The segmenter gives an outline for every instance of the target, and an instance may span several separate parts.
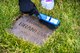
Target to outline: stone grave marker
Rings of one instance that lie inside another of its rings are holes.
[[[53,33],[53,30],[51,30],[47,27],[39,22],[39,20],[35,17],[23,15],[24,16],[22,16],[16,21],[15,22],[13,25],[14,26],[10,29],[11,33],[12,33],[16,36],[24,39],[25,40],[26,40],[39,45],[42,45],[47,38]]]

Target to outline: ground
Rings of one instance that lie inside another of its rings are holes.
[[[80,45],[79,47],[80,43],[80,1],[78,0],[55,0],[55,5],[53,10],[49,11],[45,9],[42,8],[40,4],[39,0],[32,0],[35,4],[37,7],[39,11],[40,12],[46,14],[50,16],[54,16],[52,17],[57,18],[61,21],[61,23],[59,27],[53,34],[51,37],[49,37],[43,46],[40,46],[29,43],[31,42],[25,41],[16,37],[12,34],[8,33],[9,32],[5,30],[9,28],[10,28],[12,23],[16,16],[18,16],[20,12],[19,13],[18,0],[0,0],[0,53],[80,53]]]

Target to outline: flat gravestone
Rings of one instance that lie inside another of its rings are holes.
[[[11,33],[15,34],[14,35],[24,39],[25,40],[29,41],[33,43],[35,43],[39,45],[42,45],[47,38],[53,33],[53,30],[51,30],[47,27],[39,22],[39,20],[35,17],[33,17],[24,15],[22,16],[16,21],[15,20],[15,24],[13,24],[13,27],[11,29]]]

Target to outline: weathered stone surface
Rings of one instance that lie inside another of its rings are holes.
[[[13,26],[12,30],[11,28],[11,33],[12,33],[17,36],[24,39],[25,40],[29,41],[33,43],[39,44],[39,45],[43,44],[47,37],[48,39],[49,35],[51,35],[53,31],[46,27],[45,25],[41,24],[37,18],[28,16],[22,16],[21,18],[17,20]]]

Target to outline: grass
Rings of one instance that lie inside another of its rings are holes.
[[[61,22],[61,24],[59,28],[54,32],[52,36],[48,38],[48,39],[43,46],[38,46],[30,43],[21,39],[19,39],[13,35],[8,33],[5,29],[8,28],[10,28],[13,21],[14,18],[15,20],[15,18],[19,13],[18,0],[0,0],[0,53],[80,53],[80,1],[78,0],[55,0],[55,6],[53,10],[49,11],[45,9],[42,8],[39,1],[37,0],[33,0],[33,1],[37,7],[39,11],[40,12],[41,12],[50,16],[52,16],[58,18]]]

